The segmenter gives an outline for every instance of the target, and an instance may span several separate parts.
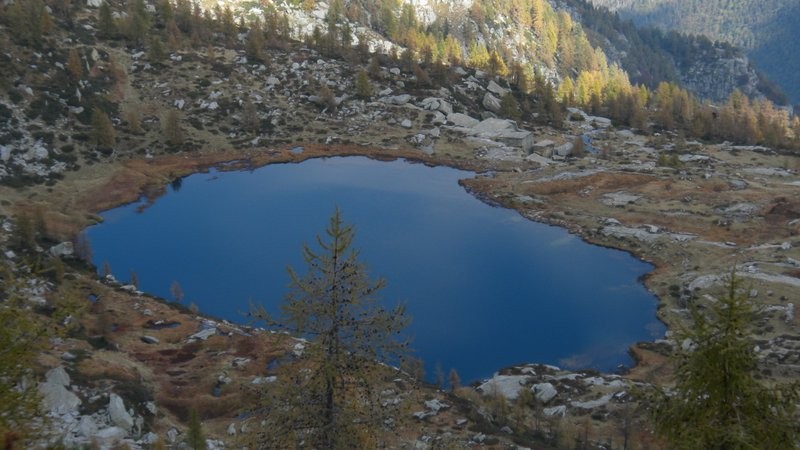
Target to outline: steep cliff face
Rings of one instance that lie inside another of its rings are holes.
[[[742,55],[732,57],[714,57],[697,59],[691,64],[679,71],[680,81],[685,87],[700,97],[710,99],[717,102],[725,101],[736,88],[749,97],[760,97],[764,94],[758,90],[759,77],[748,59]]]
[[[713,42],[706,36],[698,35],[687,36],[674,31],[665,31],[655,28],[641,28],[611,12],[604,7],[596,7],[585,0],[560,0],[556,5],[570,12],[576,22],[582,23],[592,44],[601,47],[611,60],[621,65],[631,76],[632,81],[653,87],[662,81],[678,82],[699,97],[717,102],[725,101],[735,88],[751,97],[765,97],[779,104],[785,103],[784,95],[759,73],[742,50],[727,43]],[[611,6],[621,8],[629,4],[615,3]],[[594,1],[595,4],[606,4],[611,2]]]
[[[595,5],[606,7],[623,17],[643,26],[651,26],[688,33],[708,36],[712,40],[726,41],[743,49],[749,58],[756,62],[759,70],[763,71],[783,89],[793,103],[800,102],[800,86],[796,83],[797,73],[800,68],[800,59],[796,58],[790,44],[800,38],[800,4],[794,0],[740,0],[733,2],[722,0],[588,0]]]

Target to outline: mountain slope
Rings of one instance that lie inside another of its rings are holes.
[[[800,4],[792,0],[775,0],[771,1],[743,0],[734,2],[722,0],[591,0],[595,5],[604,6],[641,25],[651,25],[693,34],[703,34],[714,40],[723,40],[744,48],[759,67],[784,89],[794,103],[800,102],[800,87],[797,83],[800,60],[792,52],[791,43],[800,39]]]

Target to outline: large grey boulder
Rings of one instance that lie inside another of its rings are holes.
[[[557,395],[557,391],[551,383],[546,382],[533,385],[532,390],[538,400],[540,400],[543,404],[547,404],[551,400]]]
[[[81,404],[81,400],[73,393],[66,389],[70,382],[70,379],[63,367],[59,366],[47,372],[45,382],[39,385],[39,391],[43,398],[43,403],[44,409],[53,413],[63,414],[76,409]]]
[[[134,418],[129,414],[125,408],[124,401],[116,394],[113,393],[110,395],[108,409],[110,418],[113,423],[127,432],[130,432],[134,425]]]
[[[501,104],[500,100],[490,93],[488,91],[484,96],[482,103],[484,108],[495,113],[499,113],[501,108]]]
[[[453,113],[447,115],[447,121],[458,127],[470,128],[478,124],[480,121],[467,115],[459,113]]]
[[[493,80],[491,80],[488,85],[487,88],[488,91],[500,97],[501,97],[509,92],[509,90],[501,87]]]

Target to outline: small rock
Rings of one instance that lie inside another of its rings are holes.
[[[99,431],[94,435],[94,439],[101,448],[109,448],[113,447],[121,440],[127,436],[127,432],[119,427],[114,426],[106,428]]]
[[[56,257],[71,256],[74,252],[73,243],[69,241],[66,241],[51,247],[48,251],[51,256]]]
[[[155,444],[158,440],[158,435],[152,432],[147,432],[149,433],[145,434],[140,441],[143,444],[147,445],[151,445]]]
[[[236,427],[234,423],[232,423],[228,426],[227,430],[227,434],[230,436],[232,436],[236,435],[237,432]]]
[[[207,328],[193,334],[188,338],[191,340],[202,340],[204,341],[213,336],[217,334],[217,328]]]
[[[411,120],[407,119],[405,119],[401,121],[400,125],[404,128],[409,129],[412,127],[412,123]]]
[[[565,417],[567,409],[566,405],[561,405],[557,406],[548,408],[544,408],[543,411],[544,415],[550,417],[556,416]]]
[[[439,412],[440,410],[449,409],[450,405],[440,401],[439,399],[433,399],[424,402],[426,408],[430,410],[435,412]]]
[[[177,440],[179,433],[177,429],[173,428],[169,429],[166,434],[167,440],[171,443],[175,443]]]
[[[277,376],[269,376],[267,377],[258,377],[254,378],[251,382],[251,384],[258,385],[273,383],[277,380]]]
[[[146,335],[140,337],[141,341],[147,344],[159,344],[160,342],[161,341],[157,338],[152,336]]]

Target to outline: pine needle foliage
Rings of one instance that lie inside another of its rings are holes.
[[[350,448],[375,448],[377,444],[377,431],[383,423],[384,411],[378,401],[377,385],[389,371],[377,362],[395,361],[405,355],[407,344],[399,335],[409,322],[402,304],[388,310],[379,304],[378,292],[386,285],[383,279],[373,280],[368,277],[366,267],[358,260],[359,252],[352,248],[355,233],[352,225],[345,224],[337,207],[328,225],[325,238],[317,237],[318,251],[306,245],[302,252],[308,270],[303,274],[288,268],[290,278],[289,291],[281,307],[282,318],[274,318],[262,307],[254,308],[251,314],[276,329],[307,338],[309,343],[294,363],[284,365],[278,371],[278,382],[267,385],[261,393],[261,408],[268,413],[262,419],[265,426],[258,433],[258,446],[281,448],[296,447],[303,442],[311,448],[339,449]]]
[[[799,383],[783,386],[766,386],[756,379],[757,361],[751,328],[757,316],[756,310],[747,297],[739,292],[739,281],[731,274],[724,297],[704,310],[694,307],[691,311],[693,325],[677,332],[677,342],[692,343],[675,355],[675,387],[669,391],[662,390],[658,392],[653,413],[656,429],[670,444],[670,448],[734,450],[743,449],[776,449],[795,448],[798,441],[798,429],[796,419]]]

